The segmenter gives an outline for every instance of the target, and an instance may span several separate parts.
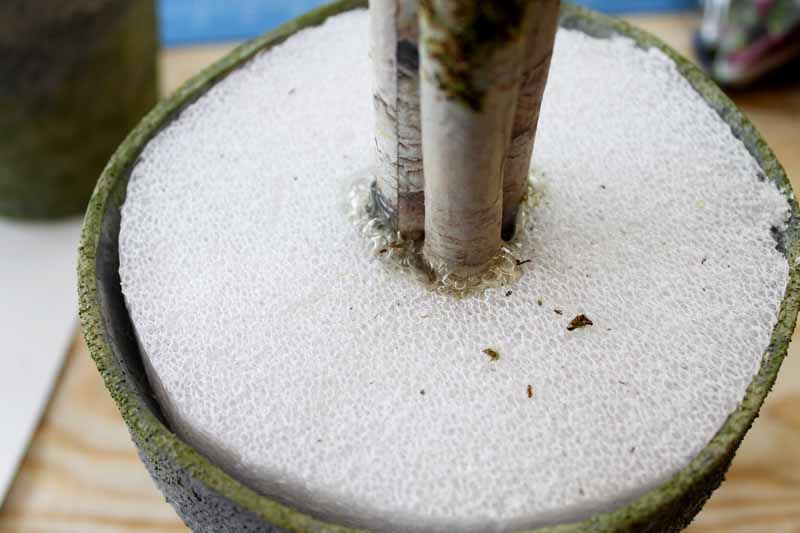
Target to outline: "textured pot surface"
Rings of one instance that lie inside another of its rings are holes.
[[[0,216],[31,218],[57,217],[80,213],[85,208],[97,178],[110,155],[127,133],[157,101],[156,66],[157,37],[154,0],[117,0],[64,2],[57,6],[53,2],[13,0],[0,5],[0,52],[3,57],[0,67]]]
[[[365,2],[344,0],[315,11],[243,46],[184,85],[176,94],[156,107],[129,136],[111,160],[97,186],[86,217],[80,251],[79,284],[83,330],[92,355],[131,432],[147,468],[167,498],[187,524],[197,531],[344,531],[348,529],[323,522],[260,495],[236,481],[171,432],[153,398],[120,288],[118,244],[121,206],[124,202],[130,169],[149,140],[179,112],[220,79],[259,52],[281,42],[301,28],[321,24],[327,17],[351,9],[365,7]],[[773,384],[793,330],[798,308],[799,274],[793,266],[779,316],[761,366],[741,404],[710,443],[683,469],[666,483],[623,508],[576,523],[543,529],[549,531],[676,531],[687,525],[719,484],[739,444],[752,423],[766,395]],[[776,237],[791,266],[799,252],[797,206],[783,169],[750,123],[705,76],[658,40],[626,24],[576,7],[564,6],[561,18],[562,27],[577,29],[600,39],[620,34],[632,38],[643,48],[657,47],[674,60],[681,73],[730,126],[735,135],[740,138],[771,181],[787,196],[792,213],[785,232]]]

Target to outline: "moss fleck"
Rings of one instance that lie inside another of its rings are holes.
[[[492,362],[494,362],[498,361],[500,357],[500,353],[496,350],[490,347],[485,348],[481,351],[488,356]]]
[[[572,331],[576,329],[581,328],[588,326],[592,326],[593,322],[584,314],[579,314],[573,319],[567,327],[567,331]]]

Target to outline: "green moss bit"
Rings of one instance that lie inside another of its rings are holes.
[[[443,2],[435,0],[420,0],[419,12],[423,23],[433,29],[436,36],[427,38],[424,43],[429,54],[441,66],[435,77],[440,89],[452,100],[461,102],[476,113],[481,111],[486,90],[475,85],[474,76],[476,65],[489,61],[494,51],[500,49],[523,37],[525,13],[528,2],[521,0],[474,1],[460,0],[451,0],[445,8]]]
[[[492,362],[494,362],[498,361],[500,357],[500,353],[496,350],[492,348],[486,348],[481,351],[488,356]]]
[[[584,314],[579,314],[573,319],[567,327],[567,331],[572,331],[576,329],[581,328],[588,326],[592,326],[593,322]]]

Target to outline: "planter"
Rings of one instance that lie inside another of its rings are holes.
[[[109,156],[126,134],[157,101],[156,68],[157,35],[154,2],[150,0],[107,0],[100,2],[70,2],[56,7],[49,2],[13,0],[0,6],[0,49],[4,58],[0,73],[0,216],[27,218],[53,218],[81,213],[85,208],[93,187]]]
[[[301,512],[291,506],[263,496],[237,480],[172,431],[164,412],[155,399],[162,384],[152,381],[152,367],[147,369],[120,285],[120,240],[121,208],[126,199],[131,170],[150,141],[194,101],[258,53],[280,43],[302,28],[320,25],[330,16],[364,6],[364,2],[344,1],[319,9],[243,46],[184,85],[175,95],[161,103],[145,118],[120,147],[100,179],[86,217],[80,251],[79,276],[82,327],[92,355],[125,420],[149,472],[187,525],[197,531],[349,531],[340,521],[318,519],[319,513]],[[785,229],[775,229],[777,245],[791,267],[776,322],[758,370],[742,400],[710,442],[679,471],[657,487],[611,510],[604,510],[583,520],[553,519],[541,531],[675,531],[687,525],[721,481],[738,446],[753,421],[775,379],[793,331],[798,308],[800,281],[795,263],[800,247],[796,202],[782,167],[751,124],[705,76],[658,40],[623,23],[576,7],[564,6],[560,25],[602,39],[622,35],[634,40],[640,48],[660,50],[676,64],[677,69],[708,105],[725,121],[759,166],[764,181],[780,189],[788,204],[789,218]]]

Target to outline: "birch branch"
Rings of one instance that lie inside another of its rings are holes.
[[[371,26],[371,50],[373,67],[376,159],[375,170],[376,183],[374,192],[377,204],[391,224],[407,238],[420,238],[424,227],[424,188],[418,90],[418,71],[419,59],[417,42],[418,38],[417,0],[373,0],[370,4]]]
[[[468,0],[420,0],[421,81],[420,86],[425,184],[425,255],[433,265],[461,274],[477,271],[497,253],[500,245],[503,202],[503,166],[510,142],[525,45],[526,17],[530,2],[523,0],[492,1]]]
[[[503,237],[510,238],[514,233],[514,227],[519,205],[526,193],[533,149],[543,94],[546,85],[557,27],[560,0],[535,0],[528,11],[527,32],[527,40],[525,48],[522,78],[519,89],[510,145],[506,157],[503,181]]]

